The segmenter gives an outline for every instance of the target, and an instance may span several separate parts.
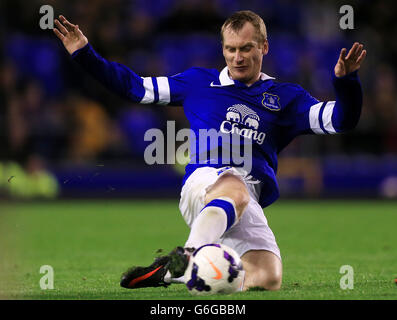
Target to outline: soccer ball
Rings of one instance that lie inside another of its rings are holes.
[[[239,255],[231,248],[222,244],[206,244],[196,250],[189,259],[189,263],[184,275],[185,283],[190,293],[194,295],[207,295],[219,293],[228,294],[238,291],[242,285],[244,277],[244,272]]]

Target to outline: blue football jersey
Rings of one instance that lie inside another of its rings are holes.
[[[193,171],[202,166],[221,167],[232,164],[230,155],[226,156],[221,152],[217,152],[217,159],[210,158],[214,153],[206,152],[217,148],[221,149],[225,147],[221,138],[214,143],[197,145],[201,133],[214,130],[225,135],[237,135],[241,138],[237,143],[242,145],[251,144],[251,153],[243,160],[252,162],[250,174],[262,183],[259,203],[264,208],[279,198],[279,191],[276,179],[277,165],[277,154],[297,136],[303,134],[334,134],[356,125],[361,109],[361,89],[356,72],[343,79],[334,79],[337,101],[319,101],[298,85],[276,82],[273,78],[261,72],[259,80],[250,86],[229,77],[227,66],[222,70],[199,68],[191,68],[181,73],[167,77],[140,77],[124,65],[104,59],[89,45],[73,53],[72,57],[109,88],[134,101],[144,104],[156,104],[182,106],[191,128],[192,133],[196,138],[191,141],[191,161],[186,167],[185,181]]]
[[[197,144],[201,133],[214,129],[222,133],[239,134],[245,139],[240,139],[238,143],[252,143],[252,153],[244,161],[252,161],[251,175],[262,182],[260,204],[264,207],[273,202],[279,195],[276,179],[277,163],[277,154],[297,135],[310,133],[321,134],[333,134],[337,132],[332,124],[332,117],[335,101],[320,102],[305,91],[302,87],[292,84],[275,82],[273,78],[261,72],[260,80],[248,87],[243,83],[229,78],[227,66],[220,72],[214,69],[191,68],[179,74],[169,77],[143,77],[144,95],[140,101],[142,103],[155,103],[182,106],[196,139],[191,139]],[[220,167],[233,164],[233,158],[229,154],[224,160],[221,149],[217,154],[218,158],[214,160],[209,152],[203,156],[203,148],[212,149],[217,147],[221,148],[225,147],[221,138],[218,146],[209,143],[190,148],[196,150],[190,154],[191,162],[187,165],[184,180],[197,168],[203,166]],[[200,153],[200,160],[195,156]]]

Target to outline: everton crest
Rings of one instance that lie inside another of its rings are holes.
[[[263,92],[264,99],[263,97],[262,104],[263,106],[271,110],[272,111],[278,111],[282,108],[281,107],[279,100],[279,97],[276,95],[265,92],[264,94]]]

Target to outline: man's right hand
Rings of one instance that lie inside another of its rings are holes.
[[[78,25],[71,24],[64,16],[60,15],[59,18],[61,22],[55,18],[55,23],[57,28],[52,29],[56,35],[62,42],[67,51],[71,54],[77,50],[82,48],[88,43],[88,39],[84,35],[79,28]]]

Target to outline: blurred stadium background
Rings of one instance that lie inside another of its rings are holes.
[[[106,58],[125,64],[141,76],[173,75],[193,66],[222,69],[224,65],[219,36],[220,28],[226,17],[236,10],[251,9],[262,16],[268,28],[270,51],[264,60],[263,71],[280,81],[298,83],[320,100],[332,100],[334,96],[330,76],[341,48],[351,46],[354,41],[363,42],[368,52],[366,61],[359,73],[364,91],[364,107],[359,125],[352,133],[336,136],[304,136],[296,140],[280,155],[279,180],[282,197],[354,197],[397,198],[397,92],[396,88],[397,44],[394,40],[397,33],[393,1],[345,1],[239,0],[92,0],[51,0],[39,1],[1,0],[0,5],[0,199],[25,199],[170,197],[178,200],[182,177],[181,168],[171,165],[146,165],[143,155],[147,143],[142,139],[146,130],[156,127],[164,130],[167,120],[176,120],[177,129],[189,127],[181,108],[137,105],[121,99],[108,91],[73,62],[51,30],[42,30],[39,26],[39,8],[46,3],[54,7],[55,15],[63,14],[72,22],[78,24],[96,50]],[[339,7],[348,3],[354,7],[354,30],[340,30],[339,25]]]

